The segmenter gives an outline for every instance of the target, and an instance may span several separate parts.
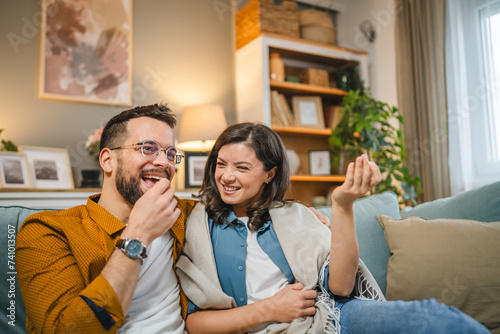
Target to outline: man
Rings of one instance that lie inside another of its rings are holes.
[[[174,272],[175,262],[180,254],[184,239],[184,224],[196,202],[192,200],[181,200],[174,196],[175,190],[169,185],[182,158],[181,152],[174,147],[173,129],[176,124],[175,115],[164,105],[150,105],[125,111],[109,120],[102,133],[99,161],[104,173],[102,194],[89,197],[87,204],[61,211],[39,213],[26,218],[17,236],[16,263],[20,288],[27,314],[27,333],[113,333],[117,332],[144,333],[184,333],[184,320],[187,310],[187,301],[179,286]],[[315,212],[325,224],[329,224],[328,218]]]
[[[42,212],[27,218],[17,236],[17,268],[20,287],[27,314],[27,333],[113,333],[117,331],[171,333],[184,333],[184,323],[181,313],[181,304],[187,305],[176,279],[173,269],[184,239],[184,222],[194,206],[194,201],[177,199],[170,185],[176,166],[182,159],[180,151],[175,149],[173,129],[176,123],[175,115],[164,105],[152,105],[128,110],[112,118],[105,127],[101,139],[100,165],[104,172],[102,194],[89,197],[87,204],[58,212]]]

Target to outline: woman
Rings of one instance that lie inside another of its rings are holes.
[[[269,128],[261,124],[240,123],[229,127],[219,136],[208,158],[198,204],[193,211],[187,224],[184,252],[177,264],[177,270],[183,290],[191,301],[186,326],[189,333],[274,333],[287,331],[291,333],[375,333],[407,332],[460,333],[488,332],[482,325],[459,311],[431,300],[420,302],[385,302],[377,285],[359,258],[353,213],[353,202],[381,181],[380,169],[364,155],[349,165],[344,184],[336,188],[332,194],[332,219],[331,232],[304,205],[284,199],[289,183],[289,172],[285,149],[279,137]],[[358,294],[362,299],[351,297]]]

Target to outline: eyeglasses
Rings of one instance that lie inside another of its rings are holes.
[[[174,147],[163,148],[156,142],[152,140],[148,140],[141,143],[126,145],[121,147],[111,148],[111,150],[116,150],[120,149],[140,147],[142,155],[148,160],[153,161],[157,159],[160,155],[162,151],[166,151],[165,152],[169,165],[176,167],[181,163],[184,156],[182,151]]]

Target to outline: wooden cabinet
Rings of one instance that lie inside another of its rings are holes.
[[[270,54],[274,52],[279,53],[287,71],[314,68],[329,71],[331,79],[336,69],[343,66],[354,64],[358,66],[361,78],[366,84],[368,83],[367,72],[367,54],[363,52],[290,38],[285,38],[272,35],[261,35],[236,51],[235,61],[236,71],[236,88],[237,122],[258,121],[270,126],[279,134],[287,148],[296,151],[301,161],[299,172],[291,177],[292,185],[289,197],[299,199],[304,205],[311,205],[312,196],[326,196],[330,188],[344,181],[344,175],[310,176],[309,165],[309,151],[328,150],[328,138],[331,133],[331,129],[312,129],[301,127],[292,127],[274,126],[271,121],[271,90],[275,90],[286,97],[291,108],[290,100],[292,96],[320,96],[323,106],[340,105],[342,98],[346,92],[336,88],[313,86],[308,84],[291,82],[281,82],[270,80],[269,69],[269,62]]]

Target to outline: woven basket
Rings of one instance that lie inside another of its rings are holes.
[[[281,5],[275,5],[273,0],[252,0],[236,13],[236,49],[240,48],[263,33],[271,33],[296,38],[300,38],[299,12],[297,10],[297,2],[283,1]]]
[[[333,27],[326,27],[322,25],[316,24],[311,25],[307,25],[301,26],[301,37],[306,40],[326,44],[335,44],[336,38],[336,29]]]
[[[329,75],[328,71],[319,69],[312,68],[308,68],[307,70],[306,68],[306,83],[312,85],[326,87],[330,87],[329,79]]]

